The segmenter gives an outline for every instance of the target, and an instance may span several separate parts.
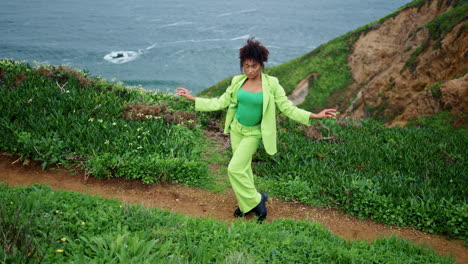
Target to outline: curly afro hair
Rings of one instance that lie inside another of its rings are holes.
[[[250,38],[247,40],[247,44],[242,47],[239,52],[240,64],[241,71],[242,73],[243,64],[245,60],[253,60],[261,64],[262,68],[264,67],[264,62],[267,62],[268,60],[269,51],[266,47],[262,45],[260,41],[254,40],[254,38]]]

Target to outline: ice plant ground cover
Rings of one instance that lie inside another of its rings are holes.
[[[121,177],[141,180],[146,183],[166,181],[211,188],[214,179],[209,174],[207,161],[202,158],[210,150],[202,131],[212,116],[194,112],[193,105],[168,93],[146,91],[108,82],[97,77],[90,77],[88,72],[83,72],[60,66],[33,66],[7,59],[0,62],[0,149],[22,157],[22,161],[40,160],[44,168],[57,164],[72,169],[80,169],[95,177]],[[448,130],[425,127],[403,128],[388,128],[372,120],[363,121],[331,120],[323,123],[336,138],[332,141],[317,141],[304,137],[304,127],[291,121],[283,120],[279,122],[279,154],[270,157],[261,148],[254,158],[254,171],[258,177],[258,189],[280,198],[320,206],[332,206],[364,218],[368,217],[383,223],[402,226],[410,226],[416,229],[466,240],[468,231],[467,178],[467,155],[468,135],[466,130]],[[223,114],[215,113],[218,119],[222,119]]]
[[[389,128],[376,121],[364,120],[358,122],[329,120],[322,122],[335,137],[334,141],[314,141],[304,136],[304,127],[290,121],[282,121],[279,136],[280,148],[277,155],[271,157],[264,152],[257,154],[255,171],[259,177],[259,186],[274,195],[312,205],[338,207],[353,215],[391,225],[408,226],[431,233],[437,233],[464,239],[468,239],[468,206],[467,202],[468,170],[467,152],[468,134],[466,130],[446,130],[426,128]],[[329,131],[323,131],[324,136]]]
[[[438,256],[432,249],[419,247],[396,237],[383,238],[372,242],[359,241],[347,243],[316,223],[286,219],[274,221],[260,226],[253,221],[235,221],[230,224],[212,219],[191,218],[160,210],[122,204],[113,200],[107,200],[92,196],[65,191],[52,191],[49,186],[39,185],[17,188],[10,188],[1,183],[0,188],[0,254],[0,262],[7,263],[210,263],[412,263],[455,263],[451,259]]]
[[[139,104],[155,104],[162,101],[173,102],[171,111],[175,113],[183,112],[180,108],[188,108],[186,103],[179,103],[168,93],[151,93],[143,90],[124,87],[120,84],[111,84],[97,77],[87,79],[87,73],[61,66],[57,67],[48,65],[36,67],[10,60],[0,61],[1,108],[0,127],[1,133],[0,148],[20,155],[25,158],[42,161],[44,169],[48,165],[57,163],[69,167],[79,167],[95,177],[123,177],[139,179],[146,183],[165,181],[172,181],[195,185],[201,183],[208,173],[206,165],[198,160],[201,150],[200,143],[202,139],[199,129],[192,129],[177,122],[167,122],[159,116],[146,115],[144,119],[127,120],[122,113],[126,105]]]

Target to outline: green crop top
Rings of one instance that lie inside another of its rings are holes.
[[[260,123],[262,118],[263,104],[263,92],[257,92],[257,93],[245,91],[241,87],[238,91],[237,95],[238,103],[236,114],[236,118],[239,123],[244,126],[254,126]]]

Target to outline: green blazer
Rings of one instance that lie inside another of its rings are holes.
[[[262,73],[263,105],[263,114],[261,123],[262,139],[266,152],[273,156],[277,151],[276,112],[276,107],[288,117],[302,124],[309,124],[310,115],[311,113],[295,106],[287,97],[283,88],[279,83],[278,78]],[[198,111],[214,111],[224,109],[228,107],[224,131],[226,134],[230,132],[230,125],[235,117],[237,106],[237,93],[239,89],[247,79],[247,75],[244,74],[233,77],[231,84],[226,90],[224,94],[217,98],[211,98],[209,99],[197,97],[195,101],[195,109]]]

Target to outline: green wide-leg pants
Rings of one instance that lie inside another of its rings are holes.
[[[228,167],[228,174],[230,182],[238,202],[238,206],[243,213],[247,213],[259,204],[261,200],[261,194],[255,189],[254,178],[251,165],[253,155],[257,149],[261,138],[261,130],[260,125],[249,127],[244,126],[238,123],[238,122],[235,118],[231,125],[231,129],[230,136],[233,155]]]

